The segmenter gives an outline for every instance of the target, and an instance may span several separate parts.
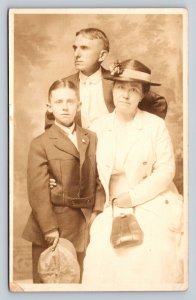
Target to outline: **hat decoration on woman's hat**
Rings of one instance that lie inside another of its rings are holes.
[[[159,83],[155,83],[151,81],[151,70],[146,66],[140,62],[136,60],[129,59],[122,62],[118,61],[118,60],[109,67],[110,73],[111,74],[107,76],[104,78],[109,80],[116,81],[128,81],[126,82],[134,81],[144,83],[146,83],[153,86],[158,86],[162,85]]]

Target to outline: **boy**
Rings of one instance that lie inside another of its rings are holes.
[[[105,199],[104,191],[98,177],[97,172],[95,155],[96,149],[96,135],[88,130],[82,128],[75,124],[74,120],[76,113],[79,109],[80,105],[77,88],[71,81],[65,79],[54,82],[49,90],[49,95],[48,110],[53,113],[55,120],[53,125],[44,133],[32,141],[29,152],[27,180],[29,201],[32,211],[22,237],[32,242],[33,281],[36,283],[41,283],[37,270],[37,266],[40,254],[52,243],[54,249],[58,242],[59,237],[65,238],[71,241],[75,247],[79,264],[82,272],[86,246],[89,240],[89,227],[97,213],[102,212]],[[49,188],[49,179],[53,177],[56,181],[56,186],[52,189]]]

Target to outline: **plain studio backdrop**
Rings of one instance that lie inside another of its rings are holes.
[[[168,110],[166,122],[171,135],[174,147],[176,162],[176,171],[175,182],[180,193],[183,193],[183,172],[182,168],[183,162],[183,135],[182,62],[183,49],[182,32],[182,15],[160,14],[73,14],[46,14],[16,14],[14,18],[14,111],[13,119],[14,125],[14,165],[13,192],[14,196],[13,203],[13,234],[14,238],[13,243],[14,256],[13,261],[13,280],[25,280],[31,278],[31,244],[20,238],[30,212],[27,195],[26,176],[28,150],[31,140],[44,131],[45,116],[48,89],[55,80],[65,77],[75,72],[73,51],[72,47],[76,32],[85,27],[95,27],[104,31],[110,40],[110,52],[103,65],[106,69],[116,59],[124,60],[130,58],[139,60],[148,66],[152,71],[152,81],[162,83],[161,87],[154,87],[153,90],[166,98],[168,105]]]

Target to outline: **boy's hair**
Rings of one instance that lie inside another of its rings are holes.
[[[84,29],[79,30],[81,31],[76,32],[76,36],[81,35],[87,36],[90,39],[101,39],[103,42],[104,50],[107,50],[109,53],[109,41],[106,35],[102,30],[95,28],[86,28]]]
[[[48,94],[48,99],[49,103],[51,101],[50,97],[51,99],[51,94],[53,90],[55,90],[59,88],[67,88],[71,89],[75,91],[78,98],[79,100],[79,94],[78,89],[75,84],[71,81],[66,79],[61,79],[56,81],[50,86]]]

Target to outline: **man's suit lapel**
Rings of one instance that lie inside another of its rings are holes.
[[[79,90],[79,72],[76,73],[68,77],[68,80],[72,81],[74,83],[78,90]],[[82,126],[81,119],[81,110],[79,110],[76,114],[75,118],[75,122],[80,126]],[[79,98],[80,96],[80,91],[79,93]]]
[[[79,158],[79,153],[75,146],[71,141],[63,130],[56,125],[55,124],[49,129],[48,133],[51,140],[52,139],[55,147],[60,150],[70,154],[78,158]]]
[[[109,71],[104,69],[105,68],[101,68],[102,72],[102,81],[103,91],[105,103],[109,112],[113,112],[113,111],[115,107],[114,107],[112,91],[113,87],[113,81],[112,81],[105,79],[105,76],[109,75],[110,73]]]
[[[78,72],[74,74],[69,76],[69,77],[66,78],[66,79],[71,81],[75,84],[78,89],[79,89],[79,72]]]

